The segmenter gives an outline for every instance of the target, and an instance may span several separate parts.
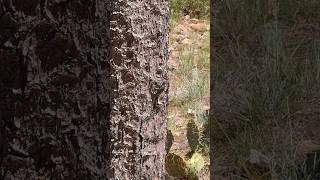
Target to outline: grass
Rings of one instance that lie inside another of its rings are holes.
[[[207,19],[209,18],[210,10],[210,0],[171,0],[169,1],[170,11],[170,18],[169,22],[170,26],[170,29],[172,29],[176,23],[180,21],[182,17],[186,15],[190,15],[191,18],[203,19]]]
[[[170,97],[170,103],[175,105],[181,108],[185,111],[189,109],[199,109],[201,105],[203,100],[204,96],[209,94],[209,56],[208,40],[205,40],[204,45],[200,50],[195,47],[189,46],[185,46],[180,49],[177,61],[178,61],[178,69],[172,73],[170,78],[173,91],[171,91],[172,95]],[[191,42],[196,42],[198,37],[191,37]]]
[[[210,63],[209,30],[203,33],[190,29],[185,37],[190,43],[183,44],[180,41],[175,49],[177,55],[174,60],[177,64],[177,68],[169,72],[170,87],[169,92],[169,109],[168,128],[173,133],[181,131],[181,127],[177,126],[174,118],[177,113],[180,120],[184,121],[184,125],[187,130],[187,139],[191,148],[189,153],[185,156],[181,156],[185,163],[186,174],[193,175],[188,179],[199,179],[195,175],[208,164],[209,159],[208,120],[207,116],[203,111],[203,107],[208,103],[210,91],[209,89]],[[175,28],[183,23],[183,19],[187,14],[191,18],[202,19],[207,28],[209,27],[208,14],[209,16],[209,0],[170,0],[170,37],[169,41],[171,46],[177,41],[176,38],[177,34],[172,33]],[[168,167],[178,167],[179,161],[176,166],[173,158],[167,161],[169,163]],[[172,157],[176,155],[171,155],[168,158]]]
[[[297,173],[302,169],[295,163],[297,142],[304,139],[298,133],[297,127],[293,127],[297,120],[303,118],[296,115],[298,111],[306,113],[306,103],[311,108],[317,105],[309,102],[319,100],[320,94],[318,90],[320,86],[319,79],[319,47],[320,37],[310,29],[319,27],[316,19],[320,18],[320,13],[315,9],[320,7],[320,1],[276,0],[241,0],[222,0],[217,3],[216,46],[216,65],[212,73],[216,73],[216,86],[213,107],[218,107],[214,111],[212,135],[215,142],[225,148],[230,148],[230,155],[235,161],[234,165],[247,176],[256,177],[260,167],[254,167],[250,166],[249,171],[246,163],[251,150],[255,149],[271,158],[267,168],[269,176],[259,177],[266,180],[275,177],[280,180],[293,179],[307,179],[305,173]]]

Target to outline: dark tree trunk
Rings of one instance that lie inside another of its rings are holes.
[[[0,147],[1,179],[8,179],[87,179],[94,179],[106,177],[105,168],[106,161],[104,160],[106,125],[108,113],[108,99],[106,89],[107,80],[104,76],[108,71],[107,61],[109,42],[107,38],[108,30],[105,26],[108,24],[107,13],[104,8],[105,1],[99,0],[58,1],[50,0],[41,1],[35,0],[22,1],[1,0],[0,5],[0,97],[0,129]]]
[[[147,6],[135,6],[138,2],[129,3],[105,0],[30,0],[26,1],[0,0],[0,179],[12,179],[16,180],[35,179],[152,179],[158,179],[163,175],[167,93],[166,89],[167,31],[167,3],[159,0],[155,3],[145,2]],[[110,18],[112,18],[112,32],[110,37]]]

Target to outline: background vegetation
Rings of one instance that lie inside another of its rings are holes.
[[[210,93],[209,88],[210,81],[209,79],[210,73],[209,69],[210,65],[209,28],[209,11],[210,7],[209,0],[170,0],[170,55],[169,66],[170,70],[169,75],[170,82],[169,97],[169,114],[168,123],[169,135],[169,145],[172,145],[167,157],[166,166],[167,171],[171,178],[176,179],[209,179],[209,148],[208,109]]]
[[[170,15],[170,23],[171,27],[184,16],[188,15],[192,18],[203,19],[209,20],[210,12],[210,0],[171,0],[169,1]]]
[[[216,85],[213,93],[213,125],[211,130],[216,149],[214,151],[214,174],[217,179],[288,180],[318,180],[320,169],[319,157],[320,147],[320,100],[319,84],[320,72],[320,28],[318,19],[320,18],[320,2],[315,0],[216,0],[215,5],[216,20],[215,27],[216,40],[214,44],[214,55],[215,65],[211,72],[216,78]],[[178,166],[175,160],[172,167],[182,167],[183,171],[193,172],[198,170],[198,176],[193,178],[204,177],[199,174],[202,158],[208,158],[208,143],[202,143],[206,138],[208,119],[202,108],[208,101],[209,59],[209,39],[207,35],[201,41],[201,33],[193,31],[187,35],[188,43],[183,43],[176,30],[179,25],[187,26],[183,22],[187,14],[191,18],[202,19],[208,25],[210,2],[206,0],[170,0],[170,44],[178,55],[174,58],[178,68],[170,72],[171,87],[170,91],[169,128],[173,133],[181,131],[181,126],[177,125],[176,113],[180,114],[180,118],[187,119],[187,134],[191,152],[185,156],[171,150],[169,159],[175,159],[182,164]]]
[[[214,58],[216,63],[212,72],[217,78],[214,93],[213,128],[211,132],[216,146],[215,157],[215,174],[233,179],[253,179],[301,180],[306,179],[312,180],[320,179],[319,146],[320,142],[319,109],[320,101],[319,84],[320,66],[320,31],[319,22],[320,14],[318,10],[320,2],[312,0],[221,0],[216,2],[216,21],[215,25],[216,39],[214,47]]]

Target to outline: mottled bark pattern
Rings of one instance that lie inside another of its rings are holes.
[[[54,180],[91,179],[106,179],[106,160],[105,153],[107,137],[106,133],[107,121],[110,111],[106,75],[109,71],[108,62],[108,48],[110,47],[108,38],[109,22],[107,8],[109,0],[0,0],[0,180],[25,180],[50,179]]]
[[[166,130],[166,118],[168,81],[166,68],[168,52],[167,53],[168,39],[167,27],[168,17],[168,4],[167,0],[133,0],[129,1],[115,0],[111,3],[113,11],[111,15],[111,39],[112,49],[111,72],[113,84],[113,108],[111,112],[110,131],[110,136],[113,143],[109,154],[111,161],[108,168],[108,174],[110,179],[163,179],[164,169]]]

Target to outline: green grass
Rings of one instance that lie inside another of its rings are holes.
[[[180,49],[177,61],[178,63],[178,69],[171,73],[171,77],[172,83],[175,88],[171,97],[170,102],[180,107],[186,111],[189,109],[199,109],[202,104],[203,104],[202,100],[209,92],[209,68],[210,64],[209,57],[209,38],[207,33],[207,38],[203,42],[200,49],[196,47],[186,45]],[[191,35],[190,38],[193,44],[197,42],[198,36],[194,35]]]
[[[268,168],[272,176],[280,180],[293,179],[306,179],[297,173],[298,168],[294,161],[298,135],[290,125],[294,119],[296,111],[305,111],[305,104],[309,101],[320,98],[319,67],[320,56],[319,51],[320,38],[314,38],[312,31],[298,29],[299,26],[312,27],[320,17],[320,13],[315,9],[320,7],[320,1],[276,0],[269,1],[259,0],[223,0],[218,2],[216,34],[216,65],[213,73],[217,75],[217,90],[214,103],[221,97],[225,98],[226,104],[213,104],[226,114],[220,117],[215,111],[212,131],[215,141],[229,146],[232,152],[238,161],[234,166],[245,168],[246,159],[251,149],[256,149],[273,158]],[[255,172],[254,167],[250,167],[252,171],[247,172]],[[252,177],[257,174],[251,173]]]
[[[204,19],[208,19],[210,14],[210,0],[171,0],[169,1],[170,11],[170,18],[169,22],[170,26],[170,29],[172,29],[176,23],[180,20],[182,16],[188,15],[192,18]]]
[[[191,149],[184,159],[187,167],[186,169],[190,179],[200,179],[195,175],[205,166],[207,166],[209,159],[208,121],[207,115],[203,114],[203,106],[207,103],[210,91],[209,92],[210,61],[209,32],[205,31],[204,38],[200,38],[200,32],[191,30],[186,38],[190,39],[191,44],[179,44],[177,50],[178,55],[175,61],[177,65],[177,69],[169,72],[170,87],[169,94],[169,110],[168,127],[173,133],[180,130],[171,117],[178,113],[178,118],[185,120],[185,125],[188,129],[186,133],[188,137],[187,139]],[[197,1],[193,0],[170,0],[170,32],[174,29],[177,24],[181,23],[183,16],[190,15],[190,18],[197,18],[205,21],[206,26],[209,26],[208,18],[209,8],[209,0],[201,0]],[[175,42],[174,34],[170,34],[170,46]],[[193,122],[192,128],[188,123],[189,122]]]
[[[192,17],[198,18],[198,19],[206,17],[208,17],[210,9],[210,1],[208,0],[170,0],[170,12],[172,16],[171,16],[173,19],[184,15],[189,15]]]

